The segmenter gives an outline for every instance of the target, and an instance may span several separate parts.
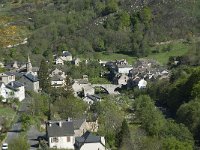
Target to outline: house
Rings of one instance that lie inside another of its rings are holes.
[[[4,98],[16,98],[20,101],[24,100],[25,98],[25,89],[23,84],[17,81],[14,81],[10,82],[10,83],[6,85],[6,90],[5,88],[6,92],[6,97]]]
[[[15,75],[11,72],[7,72],[3,73],[0,73],[0,82],[4,82],[6,84],[11,83],[9,82],[15,81]]]
[[[130,65],[118,64],[117,67],[117,72],[123,74],[128,74],[129,72],[133,67]]]
[[[51,77],[51,86],[56,88],[61,87],[63,87],[65,84],[65,78],[64,78],[60,75],[53,75],[55,76]]]
[[[65,85],[65,81],[66,77],[65,72],[63,72],[63,71],[56,68],[57,69],[54,69],[50,75],[49,75],[51,79],[51,86],[55,87],[55,88],[59,87],[63,87]]]
[[[81,62],[79,58],[76,58],[72,60],[72,64],[76,65],[74,66],[79,66],[80,62]]]
[[[38,92],[40,88],[39,87],[39,79],[35,76],[33,72],[30,72],[23,74],[23,76],[18,80],[25,85],[25,89],[29,91],[31,91]]]
[[[58,57],[57,59],[56,57],[55,64],[58,65],[64,65],[64,60],[62,58]]]
[[[55,121],[48,121],[46,124],[46,136],[48,140],[49,146],[50,148],[65,149],[74,149],[75,139],[75,137],[79,137],[85,134],[88,130],[90,131],[97,132],[98,128],[98,122],[88,122],[87,123],[86,118],[77,119],[73,119],[69,118],[67,120]]]
[[[148,82],[143,79],[141,79],[138,84],[139,89],[143,89],[146,88],[147,84],[147,83]]]
[[[86,97],[83,98],[83,102],[84,101],[89,104],[91,105],[92,104],[95,102],[97,102],[101,101],[101,97],[97,95],[93,94],[95,95],[88,95],[87,93]]]
[[[86,132],[80,137],[76,137],[75,140],[75,150],[106,150],[105,143],[105,138],[103,137],[94,135],[88,131]]]
[[[74,119],[72,120],[74,127],[74,134],[75,132],[74,136],[77,137],[83,135],[87,130],[87,123],[85,118],[80,118],[82,119]]]
[[[117,74],[113,80],[113,83],[119,85],[127,85],[128,79],[129,79],[128,75],[124,74]]]
[[[66,78],[65,72],[64,72],[61,70],[57,68],[53,70],[49,76],[52,77],[56,75],[60,75],[61,77]]]
[[[50,121],[45,125],[47,125],[46,129],[47,137],[49,145],[50,148],[65,149],[74,149],[75,140],[74,131],[74,126],[72,121]]]
[[[88,77],[87,79],[84,75],[81,79],[74,79],[72,86],[72,88],[74,92],[74,93],[76,97],[78,93],[83,92],[84,92],[84,88],[85,89],[85,93],[91,89],[91,85],[88,80]]]
[[[68,51],[63,51],[62,55],[59,57],[64,61],[72,61],[72,54]]]

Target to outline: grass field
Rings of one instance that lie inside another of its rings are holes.
[[[168,46],[169,45],[164,45],[156,46],[151,48],[151,51],[155,49],[158,49],[159,51],[159,53],[152,53],[147,57],[146,58],[150,59],[154,59],[156,60],[160,63],[164,65],[166,65],[168,61],[169,57],[174,56],[181,56],[188,52],[188,50],[190,46],[189,44],[181,42],[171,43],[171,50],[166,52],[162,50]],[[95,59],[108,60],[116,60],[125,59],[130,63],[128,64],[133,64],[136,60],[138,58],[127,55],[115,53],[111,53],[111,54],[103,52],[97,52],[99,53],[95,53]]]
[[[15,114],[15,111],[12,109],[8,107],[0,106],[0,116],[2,117],[6,117],[10,119],[12,119]]]
[[[179,42],[181,43],[173,43],[172,45],[172,49],[168,52],[162,52],[154,54],[150,54],[147,58],[154,59],[158,61],[159,62],[164,65],[167,64],[167,63],[169,59],[169,57],[174,56],[181,56],[187,53],[189,49],[190,45],[185,43]],[[157,48],[160,50],[162,50],[165,46],[166,48],[166,45],[162,45]]]

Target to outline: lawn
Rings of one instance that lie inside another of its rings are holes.
[[[12,119],[15,114],[15,111],[12,109],[8,107],[2,106],[0,106],[0,117],[6,117],[10,119]]]
[[[161,63],[161,64],[166,65],[169,59],[169,57],[174,56],[181,56],[188,52],[188,50],[190,46],[189,44],[181,42],[170,43],[171,46],[171,50],[169,51],[164,51],[164,49],[166,49],[168,45],[163,45],[152,47],[151,46],[150,51],[157,49],[159,50],[159,53],[152,53],[148,56],[144,58],[153,59],[154,59]],[[129,64],[133,64],[136,60],[138,58],[131,56],[127,55],[118,53],[113,53],[101,52],[98,52],[94,53],[94,59],[98,59],[106,61],[126,59],[127,60]]]
[[[161,64],[166,65],[169,59],[169,57],[174,56],[181,56],[187,53],[190,46],[191,45],[184,43],[180,42],[178,43],[174,43],[170,45],[172,45],[172,49],[168,52],[164,52],[161,50],[167,46],[168,45],[162,45],[157,47],[157,49],[159,49],[160,53],[151,54],[146,58],[154,59],[161,63]],[[153,47],[152,50],[156,48],[156,47]]]

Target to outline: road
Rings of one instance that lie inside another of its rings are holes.
[[[29,109],[30,99],[26,98],[26,99],[22,101],[19,109],[16,115],[14,121],[15,119],[15,121],[12,126],[10,130],[7,132],[7,136],[5,140],[5,142],[9,144],[12,140],[18,137],[21,131],[21,123],[19,119],[21,114],[25,112]],[[37,150],[38,143],[37,138],[38,136],[42,136],[46,133],[42,133],[37,130],[34,126],[31,126],[29,130],[28,129],[27,133],[28,143],[29,141],[31,148],[30,146],[30,150]]]

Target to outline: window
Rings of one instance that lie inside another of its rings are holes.
[[[51,143],[58,143],[58,137],[54,137],[52,138],[51,139]]]
[[[67,136],[67,142],[70,142],[70,136]]]

